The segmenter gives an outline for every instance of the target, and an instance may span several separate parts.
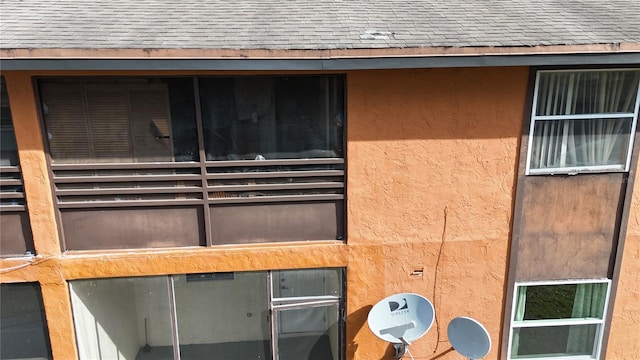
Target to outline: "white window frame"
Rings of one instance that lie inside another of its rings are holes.
[[[628,172],[630,167],[633,146],[640,105],[640,83],[638,87],[635,106],[633,113],[600,113],[569,115],[555,115],[549,116],[537,115],[537,110],[540,76],[541,74],[548,73],[606,72],[623,71],[639,71],[640,69],[636,68],[610,68],[608,69],[584,69],[540,70],[536,72],[534,92],[529,133],[525,175],[542,175],[565,174],[574,175],[578,173],[611,172]],[[533,147],[534,133],[534,128],[536,121],[598,119],[614,119],[632,118],[631,130],[627,152],[625,165],[578,166],[554,168],[532,169],[530,166]]]
[[[536,281],[530,282],[516,282],[514,286],[508,344],[508,359],[512,360],[523,359],[550,360],[588,360],[599,359],[602,346],[605,322],[607,314],[611,288],[611,279],[581,279],[579,280]],[[514,315],[516,311],[519,287],[528,286],[559,285],[596,284],[603,283],[607,284],[607,288],[602,319],[595,319],[591,318],[581,319],[554,319],[536,320],[514,321]],[[598,326],[593,352],[591,356],[583,355],[568,355],[546,356],[545,355],[526,357],[512,357],[512,345],[514,329],[518,328],[581,325],[592,325],[594,324]]]

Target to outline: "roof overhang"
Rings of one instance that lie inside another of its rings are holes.
[[[334,71],[384,69],[501,66],[570,66],[593,65],[640,65],[640,43],[621,44],[571,45],[521,47],[488,47],[466,48],[442,47],[393,49],[389,48],[369,49],[297,50],[172,49],[0,49],[0,69],[5,70],[192,70],[263,71],[293,70],[302,71]]]

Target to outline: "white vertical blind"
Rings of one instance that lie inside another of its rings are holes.
[[[534,112],[532,119],[532,137],[530,146],[529,169],[533,170],[548,169],[574,169],[600,167],[615,170],[626,170],[626,166],[634,127],[638,111],[638,87],[640,76],[640,70],[627,70],[609,71],[594,71],[542,72],[538,74]]]

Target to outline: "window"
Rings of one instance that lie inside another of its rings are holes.
[[[16,283],[14,284],[0,284],[0,359],[7,360],[30,359],[37,360],[52,359],[40,288],[37,283]]]
[[[50,152],[57,205],[61,213],[65,249],[80,250],[124,248],[213,245],[217,244],[344,239],[344,128],[345,120],[344,77],[337,75],[305,75],[301,76],[228,76],[206,77],[75,77],[38,79],[41,107]],[[116,234],[111,231],[115,222],[122,231]]]
[[[596,280],[592,281],[557,282],[549,283],[516,283],[509,349],[510,359],[555,359],[559,358],[584,359],[597,359],[601,345],[605,314],[609,292],[610,280]]]
[[[18,155],[16,142],[13,128],[12,119],[4,78],[0,78],[0,166],[18,166]]]
[[[534,102],[532,112],[527,169],[527,174],[542,174],[608,171],[628,171],[633,140],[638,116],[640,71],[636,69],[612,70],[539,71],[536,78]]]
[[[73,311],[80,359],[153,360],[157,359],[194,360],[220,358],[231,360],[260,359],[285,360],[310,359],[336,360],[344,359],[343,282],[343,268],[197,274],[165,276],[71,281],[71,292]]]
[[[4,78],[0,76],[0,218],[0,257],[35,254],[26,206],[24,190],[18,158],[18,153],[8,96]]]

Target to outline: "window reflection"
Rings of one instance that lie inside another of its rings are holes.
[[[208,160],[249,160],[331,158],[343,156],[342,134],[344,122],[343,83],[339,76],[312,76],[268,77],[227,77],[203,78],[199,80],[205,145]]]

